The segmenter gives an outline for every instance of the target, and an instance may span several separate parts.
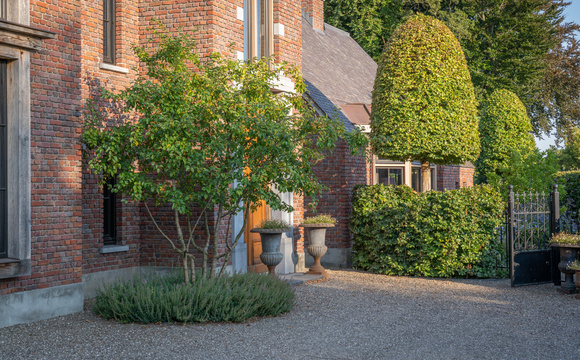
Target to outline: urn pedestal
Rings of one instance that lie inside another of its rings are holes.
[[[283,261],[283,255],[280,250],[282,233],[292,230],[288,228],[284,229],[271,229],[255,228],[250,230],[251,232],[260,234],[262,246],[262,252],[260,257],[261,262],[268,267],[269,274],[275,277],[275,267]]]
[[[328,248],[325,244],[326,229],[335,226],[332,224],[300,224],[299,226],[306,228],[309,245],[306,249],[308,253],[314,258],[314,263],[306,274],[327,276],[327,272],[321,264],[321,259],[326,253]]]
[[[561,287],[557,290],[566,294],[573,294],[577,293],[577,289],[574,283],[574,276],[575,270],[569,268],[570,266],[578,256],[578,250],[580,249],[580,245],[560,244],[556,244],[559,248],[560,254],[560,260],[561,260],[558,264],[558,268],[565,276],[565,281],[561,283]]]

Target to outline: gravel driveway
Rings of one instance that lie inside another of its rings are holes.
[[[552,284],[511,288],[507,280],[447,280],[384,276],[346,270],[331,271],[329,280],[296,287],[297,305],[291,313],[275,318],[267,318],[241,324],[173,325],[125,325],[103,320],[88,312],[0,329],[0,358],[5,359],[236,359],[569,359],[580,359],[580,301],[569,295],[558,294]]]

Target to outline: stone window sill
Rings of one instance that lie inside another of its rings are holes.
[[[105,70],[116,72],[120,73],[127,74],[129,73],[129,69],[122,67],[110,64],[104,63],[100,63],[99,66],[100,69]]]
[[[127,245],[106,245],[99,249],[100,254],[105,254],[123,252],[128,252],[129,250],[129,246]]]

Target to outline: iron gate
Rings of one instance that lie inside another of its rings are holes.
[[[551,234],[558,233],[559,215],[559,193],[555,184],[552,194],[547,195],[543,193],[513,193],[513,186],[509,186],[509,198],[507,216],[508,250],[510,262],[510,277],[512,286],[519,286],[553,282],[559,286],[560,274],[557,268],[558,259],[552,258],[559,255],[549,247]]]

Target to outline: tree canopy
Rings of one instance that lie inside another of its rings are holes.
[[[399,26],[391,36],[380,59],[373,92],[373,104],[371,118],[371,143],[375,154],[388,159],[404,161],[411,159],[421,161],[423,170],[423,189],[428,190],[430,181],[429,163],[442,164],[458,164],[475,160],[479,152],[479,144],[477,106],[469,73],[460,44],[445,24],[435,18],[418,14]]]
[[[580,86],[580,48],[567,45],[576,43],[578,25],[564,22],[563,12],[568,3],[557,0],[524,0],[520,1],[480,0],[326,0],[325,5],[325,16],[328,23],[350,32],[353,38],[377,61],[384,46],[398,24],[417,13],[430,15],[444,22],[459,40],[465,53],[478,100],[482,101],[497,89],[507,89],[517,94],[526,107],[536,134],[556,130],[561,134],[574,125],[580,125],[580,116],[577,105]]]
[[[516,149],[524,157],[535,149],[535,141],[531,133],[532,128],[524,106],[515,94],[507,90],[496,90],[488,99],[483,106],[479,126],[481,141],[481,154],[476,162],[477,176],[477,182],[485,182],[493,172],[503,179],[505,174],[508,170],[512,154]]]
[[[191,35],[180,32],[174,35],[157,34],[152,48],[136,46],[134,50],[145,69],[130,87],[117,93],[103,89],[104,104],[93,102],[88,113],[82,139],[90,152],[89,166],[97,174],[103,174],[99,182],[104,185],[107,178],[116,176],[117,180],[111,191],[125,194],[130,200],[143,202],[153,222],[182,260],[185,279],[193,279],[195,266],[192,248],[203,254],[202,273],[213,277],[218,266],[224,270],[231,252],[243,233],[250,208],[263,199],[273,210],[293,211],[292,205],[281,200],[279,193],[289,192],[314,197],[322,188],[311,168],[331,150],[339,137],[344,137],[353,149],[365,148],[365,137],[358,132],[345,133],[343,124],[334,119],[318,116],[304,102],[302,95],[306,90],[297,68],[282,64],[272,70],[266,60],[242,62],[215,54],[204,63],[195,52],[195,44]],[[169,204],[174,215],[175,233],[163,232],[153,212],[149,211],[150,204],[161,205]],[[232,218],[239,213],[243,213],[244,224],[231,240],[212,228],[219,229],[223,220],[232,231]],[[274,94],[271,90],[278,81],[282,73],[295,81],[295,93]],[[204,242],[196,241],[195,231],[198,225],[205,229]],[[111,111],[111,104],[121,106],[121,112]],[[206,268],[211,258],[211,270]]]

